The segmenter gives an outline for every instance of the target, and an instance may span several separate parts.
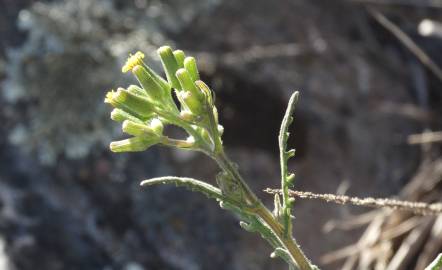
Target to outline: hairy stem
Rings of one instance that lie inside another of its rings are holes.
[[[284,246],[298,266],[302,270],[311,270],[313,269],[312,265],[309,260],[303,252],[293,237],[290,238],[284,237],[284,230],[282,225],[278,222],[276,220],[268,209],[264,205],[256,211],[257,216],[264,220],[267,225],[272,229],[277,236],[282,245]]]
[[[302,270],[310,270],[314,269],[308,258],[305,255],[293,237],[288,238],[284,236],[284,226],[278,222],[267,207],[261,202],[246,183],[236,168],[228,158],[223,151],[220,151],[214,158],[219,165],[225,172],[229,173],[232,178],[239,183],[245,193],[244,195],[247,205],[254,214],[259,218],[264,221],[277,237],[282,246],[287,250],[295,264]]]

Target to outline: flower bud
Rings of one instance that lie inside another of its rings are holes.
[[[144,124],[136,123],[129,120],[125,120],[122,125],[122,131],[126,133],[133,136],[144,137],[148,137],[157,136],[155,132],[149,127]]]
[[[133,122],[139,123],[143,123],[141,120],[130,114],[120,109],[116,108],[114,108],[111,113],[111,119],[117,122],[122,122],[126,120],[129,120]]]
[[[203,81],[198,80],[196,81],[195,82],[196,87],[197,86],[201,93],[203,93],[204,96],[206,100],[207,104],[209,104],[209,106],[213,106],[215,109],[214,104],[214,100],[212,95],[212,91],[210,89]]]
[[[184,91],[186,92],[181,92],[185,94],[180,96],[184,97],[182,99],[186,105],[186,106],[193,114],[195,118],[201,116],[202,110],[201,104],[200,101],[195,98],[189,91]]]
[[[159,55],[164,69],[169,83],[171,87],[175,88],[180,90],[180,84],[178,80],[175,75],[176,72],[179,68],[178,64],[173,53],[171,48],[168,46],[163,46],[156,51]]]
[[[164,128],[163,123],[157,118],[153,118],[150,122],[149,126],[154,133],[159,136],[162,136]]]
[[[158,138],[151,138],[137,137],[133,137],[128,139],[117,141],[111,142],[110,146],[110,150],[113,152],[134,152],[143,151],[150,147],[151,146],[156,144],[160,141],[159,140]]]
[[[194,82],[193,82],[189,73],[186,69],[179,69],[176,73],[176,75],[181,85],[181,88],[185,91],[186,95],[182,97],[187,106],[194,114],[199,115],[202,111],[202,102],[204,97],[202,92],[197,88]]]
[[[195,115],[191,112],[187,110],[182,110],[180,113],[180,118],[186,121],[193,121],[195,119]]]
[[[181,50],[175,50],[173,53],[174,56],[177,62],[179,68],[184,68],[185,53]]]
[[[178,79],[183,90],[191,92],[192,95],[195,95],[195,97],[202,97],[202,92],[198,89],[196,85],[192,79],[189,72],[186,69],[182,68],[176,72],[176,76]]]
[[[115,93],[115,91],[111,91],[106,94],[105,103],[108,103],[115,107],[123,110],[133,115],[142,117],[147,118],[153,115],[154,111],[153,110],[153,106],[150,101],[146,98],[129,92],[123,88],[119,88]]]
[[[200,79],[198,70],[195,58],[193,57],[186,57],[184,60],[184,67],[189,73],[193,81],[196,81]]]
[[[168,94],[148,71],[143,66],[137,65],[132,70],[133,73],[141,85],[150,97],[154,100],[162,99],[165,95],[166,93]]]
[[[147,97],[147,92],[143,89],[138,86],[134,85],[130,85],[127,89],[127,91],[133,94],[145,97]]]
[[[144,64],[143,67],[150,75],[156,82],[159,85],[163,88],[165,92],[170,92],[171,88],[170,84],[162,77],[159,75],[148,66]]]
[[[204,140],[210,147],[212,151],[215,149],[215,145],[207,130],[203,128],[198,129],[198,133],[199,132],[201,136]]]
[[[157,74],[145,64],[143,60],[144,58],[144,54],[138,51],[135,55],[130,55],[122,69],[123,72],[125,73],[129,71],[133,71],[133,70],[136,66],[140,66],[144,67],[145,71],[149,73],[151,77],[155,80],[157,84],[167,91],[171,88],[168,82],[163,79],[162,77]]]
[[[181,106],[181,110],[187,111],[190,112],[190,110],[185,101],[186,98],[188,98],[188,96],[190,93],[186,91],[175,91],[176,96]]]

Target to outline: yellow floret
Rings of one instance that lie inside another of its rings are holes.
[[[112,90],[108,92],[107,91],[104,102],[107,103],[111,103],[111,99],[112,101],[114,91]]]
[[[122,68],[122,72],[125,73],[132,70],[135,66],[144,64],[143,63],[144,55],[142,52],[139,51],[134,54],[133,56],[131,53],[125,64]]]
[[[115,107],[116,105],[115,96],[116,92],[113,90],[112,90],[108,92],[107,91],[104,102],[110,104]]]

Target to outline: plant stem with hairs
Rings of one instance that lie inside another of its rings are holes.
[[[290,269],[312,270],[317,268],[308,260],[292,235],[291,212],[294,200],[289,197],[289,187],[293,184],[294,174],[287,173],[287,160],[296,154],[294,150],[286,150],[288,135],[288,129],[299,93],[295,92],[290,99],[288,107],[282,123],[279,139],[281,174],[282,202],[279,195],[275,193],[275,205],[272,213],[253,192],[242,177],[236,165],[225,154],[222,141],[223,128],[218,122],[218,113],[212,91],[199,77],[196,61],[193,57],[186,57],[183,51],[164,46],[157,50],[168,80],[164,79],[147,66],[143,60],[144,56],[140,51],[130,57],[123,68],[123,72],[131,71],[139,82],[140,86],[133,85],[107,93],[105,101],[115,107],[111,114],[111,119],[122,123],[123,132],[133,136],[127,139],[110,143],[110,149],[114,152],[144,151],[151,146],[159,144],[184,150],[202,152],[212,158],[222,171],[216,177],[218,187],[190,178],[168,176],[141,181],[142,186],[161,184],[173,184],[186,187],[219,201],[221,207],[234,213],[239,217],[241,227],[250,232],[258,232],[274,249],[271,258],[280,257],[287,263]],[[165,125],[173,125],[183,129],[188,135],[187,140],[171,138],[163,133]],[[172,95],[176,95],[176,103]]]

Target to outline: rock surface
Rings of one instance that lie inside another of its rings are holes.
[[[209,159],[199,155],[154,148],[145,153],[113,155],[104,147],[110,140],[122,136],[108,117],[109,110],[102,103],[104,92],[110,88],[134,82],[119,73],[119,67],[129,52],[140,49],[151,55],[157,45],[167,42],[196,55],[201,62],[202,76],[215,91],[229,155],[236,161],[253,188],[270,206],[272,198],[259,190],[279,185],[277,146],[277,134],[288,97],[293,89],[301,90],[301,99],[296,112],[290,143],[297,148],[297,157],[288,166],[297,173],[296,188],[316,192],[334,193],[341,189],[352,195],[388,196],[397,193],[417,167],[420,158],[419,149],[406,144],[407,135],[418,132],[426,125],[441,125],[425,118],[416,95],[415,82],[411,69],[413,57],[374,22],[361,5],[342,2],[281,0],[203,1],[181,2],[96,0],[82,1],[19,2],[0,0],[0,14],[5,11],[8,28],[0,28],[1,52],[0,70],[2,81],[0,151],[0,246],[0,265],[7,264],[10,269],[137,269],[181,269],[185,270],[224,269],[282,269],[284,263],[268,258],[271,250],[259,237],[242,231],[233,217],[203,196],[167,186],[141,190],[137,182],[150,177],[174,174],[212,181],[217,168]],[[324,224],[331,219],[341,219],[356,212],[351,209],[314,202],[298,201],[295,209],[294,234],[311,259],[318,263],[321,255],[351,242],[358,237],[357,232],[341,232],[323,233]],[[430,113],[440,113],[440,96],[434,92],[439,84],[423,70],[428,83]],[[411,13],[406,8],[393,13],[401,18]],[[22,32],[14,26],[17,21],[24,27]],[[340,269],[325,265],[322,269]]]

